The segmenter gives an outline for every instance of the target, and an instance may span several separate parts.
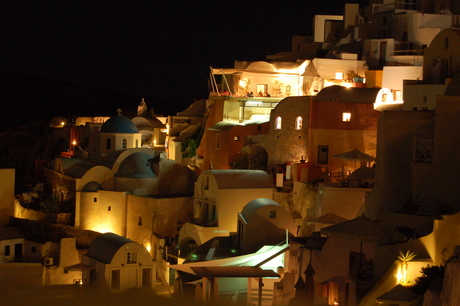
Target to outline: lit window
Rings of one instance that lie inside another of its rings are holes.
[[[239,136],[234,136],[233,140],[234,138],[234,141],[239,141]]]
[[[343,72],[336,72],[335,75],[335,79],[340,80],[344,79],[343,78]]]
[[[276,130],[280,130],[281,129],[282,119],[279,115],[277,118],[276,116],[275,123],[275,128]]]
[[[301,116],[297,116],[299,117],[296,117],[295,129],[297,130],[301,130],[302,128],[302,126],[303,120]]]
[[[350,122],[351,118],[351,113],[347,112],[343,112],[342,115],[342,122]]]

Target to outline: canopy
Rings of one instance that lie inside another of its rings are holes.
[[[77,271],[90,270],[94,270],[95,268],[91,266],[81,263],[79,263],[74,265],[66,267],[65,266],[65,271]]]
[[[334,156],[334,158],[339,158],[348,161],[370,162],[375,160],[375,157],[362,152],[358,149],[354,149],[354,150],[340,154]]]
[[[225,267],[229,269],[224,271],[231,271],[235,267],[258,267],[262,264],[268,259],[271,259],[281,254],[289,248],[286,244],[282,246],[265,246],[255,253],[239,256],[232,257],[221,259],[188,263],[173,265],[169,266],[171,268],[191,274],[196,275],[200,275],[195,271],[201,271],[198,273],[205,273],[205,268],[209,269],[213,269],[216,267]],[[217,273],[223,271],[211,270]],[[259,271],[252,270],[254,273]],[[231,273],[237,273],[236,271]]]
[[[264,270],[259,267],[237,266],[226,266],[222,267],[216,266],[212,266],[208,267],[192,267],[191,269],[200,277],[279,277],[279,274],[278,274],[272,270]]]

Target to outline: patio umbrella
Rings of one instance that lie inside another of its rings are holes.
[[[357,149],[354,149],[354,150],[336,155],[334,155],[334,158],[339,158],[347,161],[351,161],[370,162],[375,160],[375,157],[368,154],[364,153]]]
[[[341,217],[333,213],[328,213],[324,215],[316,218],[311,221],[311,222],[315,223],[330,224],[337,224],[342,222],[349,221],[348,219]]]

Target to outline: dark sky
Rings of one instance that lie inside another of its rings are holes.
[[[160,1],[156,0],[142,1],[129,0],[85,1],[29,1],[15,0],[0,4],[2,29],[1,54],[1,71],[10,71],[38,75],[75,84],[87,85],[97,88],[114,90],[138,96],[155,97],[155,101],[178,101],[187,106],[196,98],[206,98],[209,66],[231,68],[235,60],[263,60],[267,54],[274,54],[281,51],[289,51],[293,35],[310,35],[313,14],[342,14],[344,1],[325,0],[321,1],[194,1]]]

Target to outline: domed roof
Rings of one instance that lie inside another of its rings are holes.
[[[152,178],[156,177],[151,168],[150,160],[153,158],[149,155],[141,152],[137,152],[130,155],[123,160],[116,175],[117,177],[138,178]]]
[[[101,184],[97,182],[93,181],[90,182],[89,182],[83,187],[83,191],[86,192],[95,192],[99,190],[103,190],[103,188]]]
[[[270,206],[274,206],[281,207],[281,205],[270,199],[266,198],[258,198],[251,201],[245,205],[241,213],[245,220],[249,220],[252,215],[259,209],[263,207]]]
[[[119,249],[125,245],[129,243],[133,243],[133,241],[113,233],[106,233],[101,235],[94,239],[89,248],[87,255],[92,258],[104,263],[109,264],[111,263],[113,258]]]
[[[113,117],[112,117],[103,124],[100,130],[100,132],[105,133],[138,133],[138,130],[135,124],[129,119],[119,114]]]

